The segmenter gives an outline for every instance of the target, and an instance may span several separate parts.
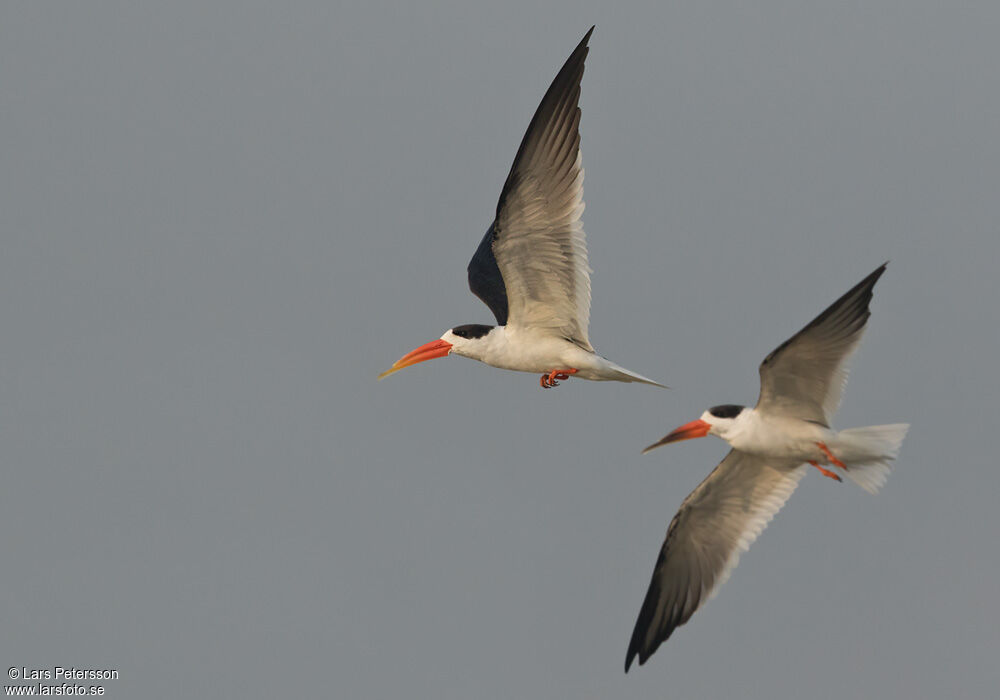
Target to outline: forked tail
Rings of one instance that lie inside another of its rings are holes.
[[[611,369],[619,375],[613,378],[614,380],[628,383],[635,382],[657,386],[663,388],[669,388],[664,385],[639,374],[624,368],[614,363],[609,363]]]
[[[845,472],[846,476],[870,493],[875,493],[887,480],[890,469],[890,462],[896,458],[909,427],[909,424],[892,424],[843,430],[838,433],[837,446],[834,450],[837,457],[847,465]]]

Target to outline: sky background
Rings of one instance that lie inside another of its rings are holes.
[[[121,679],[105,682],[108,698],[208,697],[467,698],[984,698],[1000,687],[1000,511],[995,442],[1000,381],[1000,291],[1000,4],[940,2],[544,3],[169,2],[2,3],[0,21],[0,662],[7,666],[118,668]],[[622,674],[627,645],[669,518],[728,450],[720,440],[696,440],[640,455],[641,448],[715,404],[756,402],[760,359],[886,259],[892,262],[875,290],[871,319],[835,427],[911,422],[896,468],[879,496],[810,473],[724,587],[643,666]],[[600,354],[673,388],[576,381],[542,392],[537,376],[496,370],[459,357],[433,361],[375,381],[403,353],[461,323],[492,322],[491,313],[466,290],[465,267],[488,224],[523,131],[556,70],[595,22],[581,99],[586,215],[593,288],[591,339]]]

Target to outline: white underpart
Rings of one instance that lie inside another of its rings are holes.
[[[711,424],[710,433],[718,436],[725,440],[735,449],[762,457],[797,460],[801,462],[812,461],[822,464],[832,463],[818,443],[823,443],[837,459],[846,465],[845,474],[867,491],[874,493],[886,482],[890,469],[890,463],[896,458],[908,428],[908,424],[898,424],[847,429],[838,432],[810,421],[766,413],[758,409],[745,409],[733,419],[720,419],[706,411],[701,419]]]
[[[833,447],[834,453],[847,465],[846,476],[870,493],[874,494],[886,483],[890,470],[890,463],[896,458],[909,427],[906,423],[847,429],[839,432]]]
[[[452,354],[468,357],[498,368],[534,373],[547,373],[553,370],[577,369],[575,377],[597,381],[639,382],[662,386],[654,381],[620,366],[563,338],[555,337],[545,332],[533,329],[525,330],[499,326],[479,338],[467,339],[456,336],[449,330],[440,338],[452,344]]]

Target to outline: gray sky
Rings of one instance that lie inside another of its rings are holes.
[[[998,471],[993,446],[1000,393],[997,261],[1000,256],[1000,6],[953,3],[533,3],[169,3],[5,3],[0,11],[0,438],[4,483],[0,496],[0,662],[13,667],[117,667],[122,678],[106,683],[109,697],[578,698],[983,698],[1000,686]],[[622,674],[625,651],[669,518],[728,449],[716,439],[669,446],[642,458],[641,448],[715,403],[754,403],[760,359],[887,258],[892,262],[876,289],[869,331],[856,359],[837,427],[908,421],[913,425],[891,478],[878,497],[810,474],[721,590],[642,667]],[[488,223],[520,138],[548,83],[591,23],[597,23],[582,92],[586,214],[593,278],[592,340],[599,353],[674,389],[577,381],[543,392],[532,375],[503,372],[455,357],[374,379],[403,353],[458,324],[493,320],[465,286],[465,266]]]

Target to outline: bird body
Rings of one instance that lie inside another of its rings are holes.
[[[894,459],[897,454],[882,435],[900,426],[874,426],[866,428],[837,431],[817,422],[786,415],[773,415],[755,408],[746,408],[731,420],[714,422],[708,434],[716,435],[728,442],[732,448],[745,453],[765,458],[788,459],[798,463],[815,462],[822,464],[833,464],[830,453],[846,465],[846,473],[862,466]],[[707,422],[715,418],[707,411],[700,420]],[[826,445],[828,452],[821,449],[820,444]]]
[[[469,287],[493,312],[498,326],[471,324],[458,326],[404,356],[379,378],[416,363],[450,354],[468,357],[498,368],[542,374],[540,385],[549,389],[570,376],[599,381],[639,382],[659,386],[663,385],[624,368],[596,354],[588,336],[591,293],[586,239],[582,223],[584,174],[580,149],[580,89],[592,26],[558,73],[533,115],[498,200],[495,219],[486,232],[468,266]]]
[[[473,338],[465,338],[455,332],[462,327],[446,332],[440,340],[451,344],[451,353],[477,360],[494,367],[510,370],[534,373],[546,373],[558,368],[575,369],[574,377],[596,381],[638,382],[659,385],[654,381],[624,368],[566,338],[558,337],[531,327],[503,326],[493,326],[484,335]]]
[[[886,268],[882,265],[769,355],[760,365],[761,389],[757,405],[753,408],[732,404],[713,406],[696,419],[675,429],[643,452],[674,442],[715,434],[733,448],[707,478],[686,498],[670,524],[629,644],[625,666],[626,673],[636,657],[642,665],[726,580],[741,556],[792,494],[810,465],[839,482],[841,472],[873,494],[884,484],[908,428],[906,424],[880,425],[836,431],[831,426],[847,376],[847,362],[860,342],[868,319],[873,287]]]

